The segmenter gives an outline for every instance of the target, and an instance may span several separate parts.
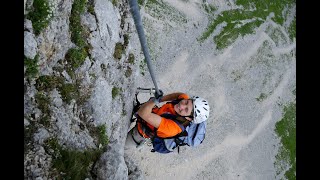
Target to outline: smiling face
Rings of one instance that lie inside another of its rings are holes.
[[[191,114],[193,109],[193,101],[190,99],[184,99],[182,100],[178,103],[179,104],[174,105],[174,109],[179,115],[184,116],[188,116],[192,115],[193,117],[193,114]],[[191,120],[190,118],[186,118],[189,120],[189,119]]]

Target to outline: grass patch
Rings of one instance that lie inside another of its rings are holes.
[[[133,54],[131,53],[130,53],[128,58],[128,62],[131,64],[134,64],[135,58]]]
[[[116,44],[113,56],[114,58],[120,60],[122,56],[122,54],[124,50],[124,46],[119,42],[117,43]]]
[[[138,4],[141,6],[144,4],[145,0],[137,0]]]
[[[26,126],[28,127],[24,126],[24,152],[25,156],[26,154],[32,146],[33,138],[34,133],[37,131],[37,128],[34,122],[33,121],[29,121],[30,123],[30,125]]]
[[[42,92],[40,91],[35,95],[35,99],[37,103],[37,107],[41,110],[42,114],[42,116],[40,118],[40,124],[45,125],[43,126],[48,127],[50,126],[50,122],[51,112],[49,107],[50,103],[50,97],[46,95]]]
[[[84,39],[86,38],[84,33],[83,28],[81,24],[81,20],[80,16],[83,12],[84,13],[86,2],[86,0],[74,0],[72,7],[71,14],[70,19],[69,17],[70,23],[71,39],[77,46],[81,48],[87,45],[85,40]]]
[[[94,6],[94,0],[88,0],[88,2],[87,6],[88,4],[87,11],[93,15],[95,15]]]
[[[53,13],[51,12],[51,8],[49,5],[49,4],[48,0],[34,0],[33,3],[33,7],[32,11],[28,13],[27,18],[31,20],[34,32],[37,35],[39,35],[42,30],[47,27],[49,23],[53,16]]]
[[[235,41],[239,37],[253,32],[255,28],[260,26],[264,22],[271,12],[273,12],[275,16],[271,19],[281,25],[284,23],[284,18],[282,12],[286,6],[290,6],[295,4],[295,0],[271,1],[273,0],[262,1],[256,0],[252,1],[246,0],[238,0],[236,4],[245,8],[241,9],[235,9],[224,11],[215,18],[213,19],[211,24],[207,28],[207,29],[198,40],[201,42],[205,40],[211,35],[218,25],[224,22],[227,24],[223,29],[218,35],[214,37],[214,40],[217,45],[217,49],[222,49],[226,47]],[[252,10],[254,6],[255,10]]]
[[[41,116],[40,119],[39,123],[43,125],[44,127],[49,128],[50,126],[50,120],[51,116],[47,114],[45,114]]]
[[[90,136],[92,136],[96,145],[99,147],[100,145],[101,144],[103,148],[98,148],[101,149],[103,151],[105,151],[106,146],[109,142],[109,139],[106,132],[106,125],[102,125],[95,127],[91,124],[87,124],[87,128],[90,134]]]
[[[52,168],[56,170],[55,175],[57,179],[62,179],[69,180],[74,179],[78,180],[92,177],[90,173],[94,164],[102,154],[102,151],[98,149],[84,150],[86,151],[71,150],[64,148],[58,144],[57,138],[52,138],[46,141],[45,149],[48,154],[52,155]]]
[[[277,135],[281,138],[281,144],[282,144],[276,157],[275,167],[277,168],[277,175],[278,175],[283,171],[285,170],[286,164],[289,164],[290,168],[289,169],[285,171],[285,177],[290,180],[296,179],[296,104],[294,103],[290,103],[289,105],[284,107],[284,114],[282,119],[276,123],[275,127],[275,131]]]
[[[267,99],[267,94],[263,93],[261,93],[259,97],[255,99],[260,102],[262,102],[266,97]]]
[[[210,15],[214,13],[217,9],[216,7],[210,4],[207,5],[203,4],[203,7],[208,14]]]
[[[105,125],[101,125],[97,127],[98,133],[98,145],[100,144],[104,147],[108,144],[109,140],[106,134],[106,127]]]
[[[61,179],[73,179],[80,180],[87,178],[91,179],[95,175],[91,173],[91,171],[95,162],[98,161],[101,155],[105,150],[105,148],[109,141],[106,132],[106,125],[102,125],[95,128],[90,128],[89,131],[96,137],[98,144],[101,144],[104,148],[90,149],[84,151],[72,150],[62,147],[58,142],[57,138],[51,138],[46,140],[44,148],[46,152],[52,156],[52,168],[51,172],[54,178]]]
[[[60,77],[44,75],[45,76],[40,76],[36,81],[36,87],[38,91],[50,91],[56,88],[58,89],[61,95],[62,100],[68,103],[70,103],[71,100],[74,99],[78,100],[80,98],[80,94],[78,90],[78,86],[77,84],[69,83],[65,83],[65,82],[64,78]]]
[[[79,91],[79,96],[77,100],[77,102],[78,106],[82,106],[83,105],[87,102],[91,95],[92,91],[90,88],[86,93],[82,94],[81,95]]]
[[[126,48],[128,46],[129,42],[129,35],[128,34],[124,34],[124,45],[122,45]]]
[[[112,99],[115,99],[115,96],[116,98],[119,94],[121,90],[121,89],[117,87],[113,87],[112,90]]]
[[[55,72],[56,71],[60,73],[62,73],[64,71],[64,67],[60,66],[55,66],[52,68]]]
[[[63,83],[62,86],[58,87],[58,89],[60,92],[62,100],[66,102],[66,103],[70,103],[72,99],[77,99],[75,100],[79,99],[79,91],[77,90],[77,86],[76,84],[68,83]]]
[[[294,17],[294,19],[291,23],[288,29],[290,39],[293,40],[296,36],[296,17]]]
[[[68,63],[68,67],[66,67],[72,71],[73,71],[82,65],[86,58],[88,54],[85,48],[70,48],[66,54],[65,58]]]
[[[92,47],[88,45],[87,40],[88,36],[88,32],[85,30],[81,24],[81,20],[80,16],[83,12],[84,13],[87,2],[86,0],[75,0],[72,6],[71,14],[69,19],[70,23],[71,40],[76,46],[77,44],[77,48],[73,48],[68,51],[66,55],[66,61],[70,63],[71,64],[67,67],[67,71],[69,75],[73,77],[73,73],[75,69],[81,66],[85,60],[85,58],[89,55],[89,51]],[[93,13],[94,13],[93,5],[93,2],[89,1],[88,2],[88,12],[90,8]]]
[[[126,72],[125,70],[125,75],[127,78],[131,76],[132,72],[132,69],[129,67],[128,66]]]
[[[98,78],[97,77],[95,73],[90,73],[89,76],[94,79]]]
[[[24,64],[26,67],[26,71],[25,76],[29,78],[35,78],[38,74],[39,73],[38,66],[39,55],[38,54],[33,58],[35,59],[29,59],[31,58],[24,57]]]
[[[115,6],[117,6],[118,2],[118,0],[112,0],[112,4]]]
[[[145,75],[146,67],[146,63],[145,59],[143,60],[141,60],[140,63],[139,67],[140,69],[140,73],[144,76]]]
[[[36,81],[36,82],[35,86],[38,91],[44,91],[42,90],[49,91],[50,91],[64,83],[64,79],[61,77],[52,76],[48,75],[42,75],[44,76],[40,76]]]

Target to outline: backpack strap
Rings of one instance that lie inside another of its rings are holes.
[[[193,142],[195,138],[196,134],[197,136],[198,127],[199,129],[199,124],[197,124],[196,129],[192,138]]]

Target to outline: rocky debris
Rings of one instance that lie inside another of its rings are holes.
[[[42,146],[38,145],[37,145],[25,156],[24,163],[24,168],[25,166],[24,173],[25,179],[35,179],[39,178],[48,179],[50,171],[52,158],[51,157],[51,156],[46,153],[44,148]]]
[[[44,141],[50,137],[50,135],[48,131],[44,128],[39,128],[38,130],[34,135],[34,141],[39,144],[42,145],[43,145]]]

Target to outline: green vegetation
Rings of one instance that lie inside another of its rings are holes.
[[[71,39],[78,47],[82,48],[87,45],[84,39],[86,38],[85,34],[84,33],[82,25],[81,27],[81,22],[80,15],[84,12],[86,3],[86,0],[74,0],[72,7],[70,19],[69,18],[70,22],[71,38]]]
[[[118,0],[112,0],[112,4],[115,6],[117,6],[118,2]]]
[[[129,35],[128,34],[124,34],[124,45],[122,46],[127,47],[129,43]]]
[[[203,4],[203,6],[206,12],[210,15],[217,10],[217,8],[210,4],[207,5]]]
[[[139,5],[144,5],[142,4],[146,1],[144,0],[139,0],[137,1]]]
[[[116,96],[118,96],[121,90],[121,89],[117,87],[113,87],[112,90],[112,99],[115,99]]]
[[[36,89],[39,91],[50,91],[56,88],[58,89],[61,95],[63,101],[67,102],[68,104],[73,99],[79,99],[80,95],[80,92],[78,91],[77,84],[69,83],[65,83],[65,82],[64,78],[60,77],[45,75],[44,76],[40,76],[36,81]]]
[[[48,127],[50,126],[50,122],[51,112],[49,107],[50,103],[50,97],[44,94],[44,92],[40,91],[35,95],[35,99],[37,103],[37,107],[41,110],[42,114],[40,118],[40,124],[45,125],[43,126]]]
[[[27,18],[31,20],[34,32],[37,35],[39,35],[42,30],[47,27],[53,15],[50,8],[48,0],[34,0],[33,3],[33,10],[28,13]]]
[[[140,73],[144,76],[145,75],[146,67],[146,60],[144,59],[145,60],[141,60],[140,63],[139,67],[140,69]]]
[[[128,66],[126,72],[125,70],[125,75],[127,78],[131,76],[132,72],[132,69],[129,67]]]
[[[100,144],[104,147],[108,144],[109,140],[106,134],[106,127],[105,125],[101,125],[97,127],[98,131],[98,144]]]
[[[85,0],[75,0],[72,6],[71,15],[69,19],[70,21],[71,41],[78,47],[69,49],[65,57],[68,64],[66,68],[69,75],[73,78],[74,78],[74,70],[82,65],[85,60],[85,58],[89,55],[89,51],[92,47],[88,45],[87,41],[86,40],[88,36],[88,32],[82,27],[80,15],[84,12],[87,1]],[[93,9],[93,2],[88,1],[88,9]]]
[[[105,150],[105,148],[108,143],[108,138],[106,134],[106,125],[102,125],[95,128],[93,126],[90,130],[97,139],[97,145],[101,144],[104,148],[90,149],[83,151],[74,150],[65,148],[61,146],[58,142],[57,138],[51,138],[46,140],[44,148],[46,152],[52,156],[52,165],[51,176],[55,176],[54,179],[76,179],[78,180],[92,177],[91,171],[94,163],[98,160],[101,155]]]
[[[91,176],[91,170],[94,164],[102,154],[102,151],[98,149],[84,150],[86,151],[71,150],[64,148],[59,144],[57,138],[52,138],[48,140],[47,139],[45,149],[48,154],[52,155],[52,165],[53,171],[57,171],[52,175],[59,176],[54,178],[60,179],[64,179],[69,180],[74,179],[78,180],[92,177]]]
[[[296,35],[296,17],[294,17],[294,19],[291,23],[288,29],[290,39],[293,40],[294,37],[295,39]]]
[[[95,73],[90,73],[89,76],[94,79],[98,78],[97,77]]]
[[[279,175],[282,171],[286,170],[283,168],[286,168],[286,164],[290,164],[290,168],[285,172],[285,177],[290,180],[296,179],[296,103],[291,102],[288,106],[284,106],[284,114],[282,119],[276,123],[275,130],[277,134],[281,139],[281,143],[282,145],[280,146],[278,154],[276,156],[276,162],[274,163],[276,168],[277,168],[277,175]]]
[[[56,71],[60,73],[62,73],[64,71],[64,67],[60,66],[55,66],[52,68],[55,72]]]
[[[95,15],[94,6],[94,1],[92,0],[88,0],[87,6],[88,4],[87,11],[93,15]]]
[[[128,62],[131,64],[134,64],[135,58],[133,54],[131,53],[130,53],[128,58]]]
[[[39,56],[38,54],[33,58],[35,59],[29,59],[31,58],[24,57],[24,64],[26,67],[26,74],[25,72],[26,77],[31,78],[35,78],[38,74],[39,72],[37,63],[38,63]]]
[[[85,60],[85,59],[87,56],[88,55],[86,50],[83,48],[72,48],[70,49],[69,49],[65,56],[66,60],[68,63],[68,70],[69,68],[72,72],[73,71],[77,68],[81,66]]]
[[[33,121],[29,121],[30,123],[30,125],[26,127],[25,125],[24,128],[24,154],[26,154],[32,146],[33,138],[34,133],[37,131],[37,128],[34,122]]]
[[[70,103],[72,99],[76,99],[76,100],[78,99],[80,95],[79,96],[79,92],[76,85],[71,83],[63,83],[62,86],[58,87],[58,91],[59,90],[63,101],[68,102],[66,103]]]
[[[124,50],[124,46],[119,42],[117,43],[116,44],[113,56],[114,58],[120,60],[122,56],[122,54]]]
[[[291,6],[295,4],[295,0],[285,0],[281,1],[279,0],[275,1],[269,0],[265,1],[253,0],[255,1],[243,0],[237,0],[236,4],[243,7],[243,9],[235,9],[224,11],[214,19],[213,19],[211,24],[207,28],[207,29],[198,40],[202,42],[210,36],[219,24],[225,22],[226,24],[222,31],[218,35],[214,37],[214,40],[217,45],[217,49],[222,49],[226,47],[235,41],[239,36],[243,36],[249,34],[253,32],[255,28],[261,25],[271,13],[274,13],[274,17],[270,18],[281,26],[284,22],[284,18],[282,12],[286,6]]]
[[[40,76],[36,81],[36,82],[35,86],[38,91],[46,90],[44,91],[50,91],[64,83],[64,79],[61,77],[52,76],[46,75],[42,75],[44,76]]]
[[[258,98],[255,99],[260,102],[264,100],[266,97],[267,99],[267,94],[263,93],[262,92]]]

